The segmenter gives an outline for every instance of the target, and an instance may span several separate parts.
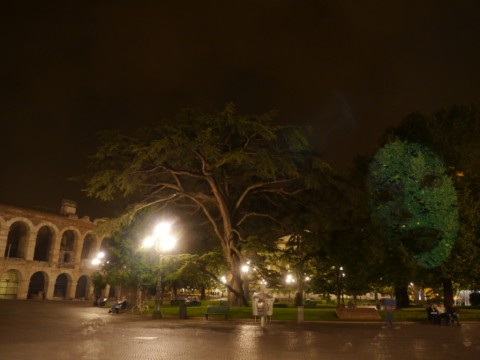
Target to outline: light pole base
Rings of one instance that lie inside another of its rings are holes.
[[[153,319],[161,319],[162,317],[162,313],[158,310],[159,311],[155,310],[154,309],[152,316]]]

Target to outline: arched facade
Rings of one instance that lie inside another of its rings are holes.
[[[5,272],[4,271],[0,279],[0,299],[16,299],[20,281],[21,279],[21,273],[16,270],[10,270]]]
[[[97,237],[93,232],[96,227],[95,223],[86,218],[79,219],[75,214],[76,209],[71,207],[72,202],[68,202],[70,207],[58,214],[49,212],[16,207],[0,204],[0,299],[90,299],[93,295],[93,287],[91,283],[91,275],[95,270],[91,262],[100,249],[102,239]]]

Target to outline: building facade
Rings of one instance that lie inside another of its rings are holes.
[[[91,282],[91,276],[96,268],[90,263],[102,248],[102,239],[93,234],[97,226],[87,217],[79,219],[76,213],[76,203],[68,200],[63,200],[59,213],[22,208],[0,204],[0,299],[90,299],[93,295],[93,286]]]

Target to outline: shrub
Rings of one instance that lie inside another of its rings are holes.
[[[470,299],[470,304],[473,306],[480,306],[480,292],[472,292],[469,297]]]

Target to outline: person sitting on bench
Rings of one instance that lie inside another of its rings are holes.
[[[121,309],[125,309],[127,306],[127,301],[125,296],[123,296],[117,303],[113,305],[109,311],[109,313],[116,313],[118,314]]]
[[[460,318],[458,313],[456,309],[453,304],[449,304],[451,305],[447,306],[447,310],[446,311],[449,317],[449,323],[453,324],[458,323],[456,324],[460,325]]]

